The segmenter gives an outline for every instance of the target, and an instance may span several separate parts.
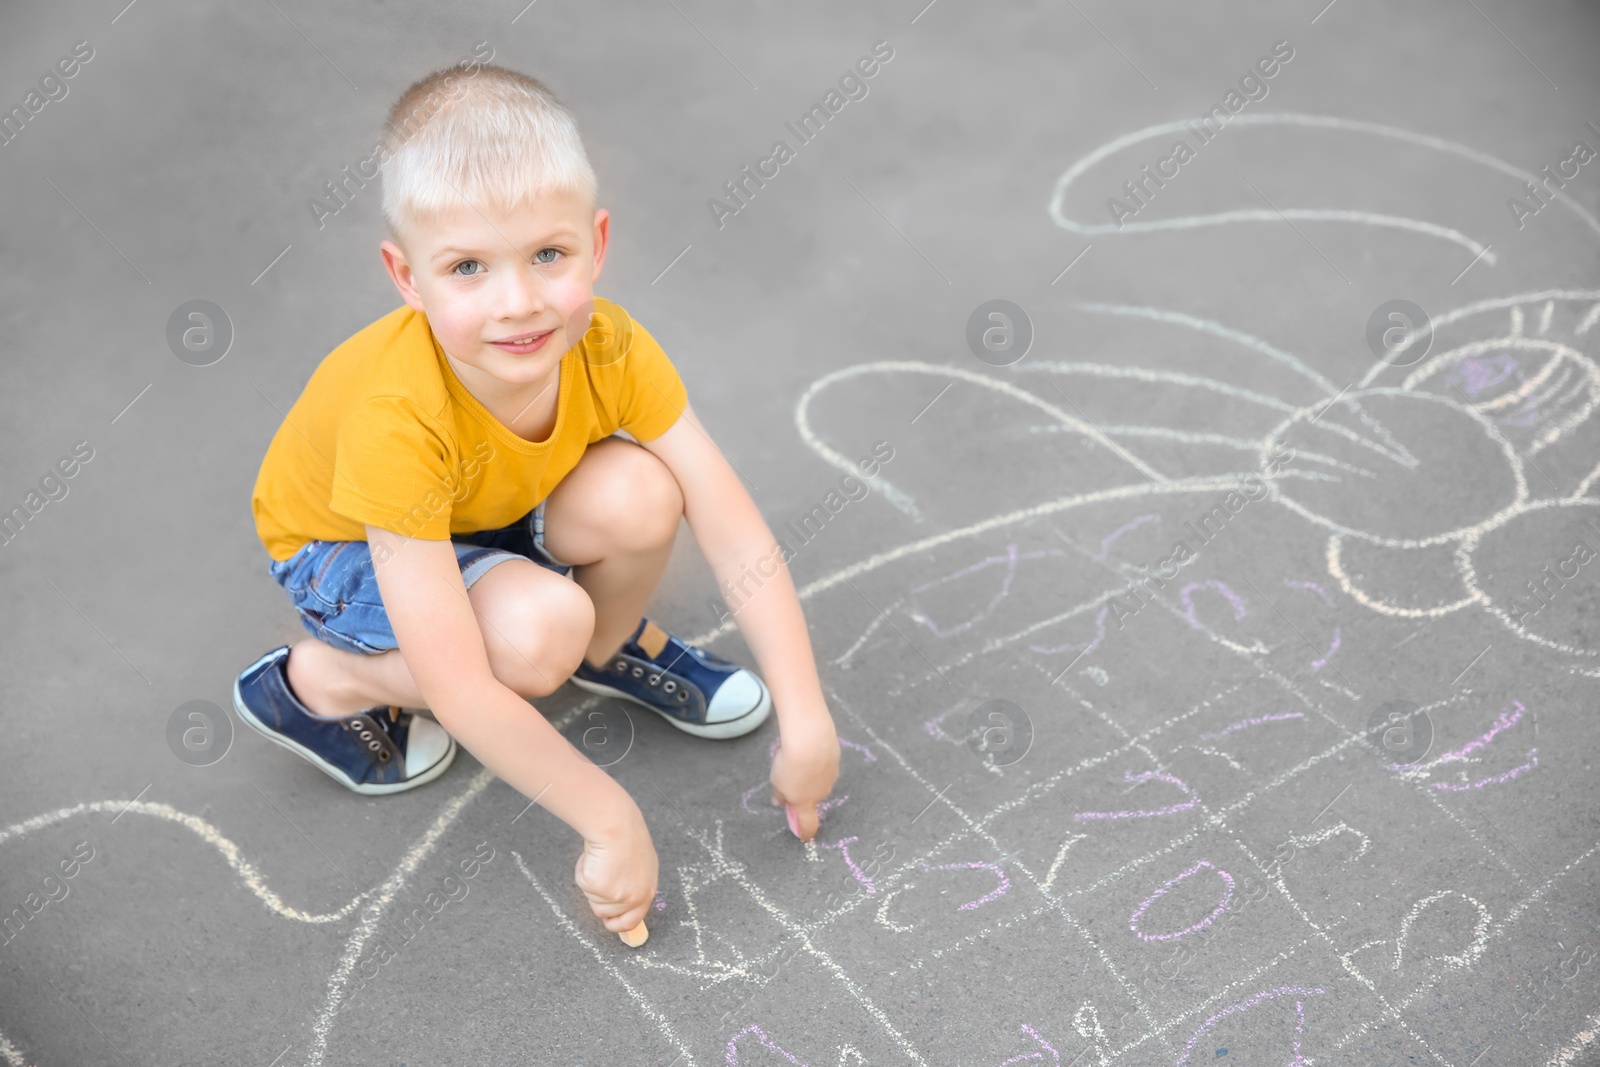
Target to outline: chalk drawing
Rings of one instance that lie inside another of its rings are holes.
[[[1049,1063],[1060,1064],[1061,1060],[1060,1053],[1035,1030],[1026,1024],[1021,1024],[1020,1031],[1028,1035],[1039,1047],[1042,1051],[1035,1051],[1011,1057],[1001,1062],[997,1067],[1003,1067],[1028,1060],[1038,1060]],[[1050,1059],[1044,1059],[1047,1053]]]
[[[1011,543],[1006,546],[1004,554],[991,556],[946,576],[913,588],[911,594],[913,600],[917,594],[998,565],[1004,565],[1005,569],[1000,584],[989,601],[968,618],[958,623],[942,627],[919,608],[913,607],[907,612],[913,620],[924,626],[936,636],[942,638],[965,632],[990,615],[1010,591],[1019,560],[1031,560],[1064,555],[1060,549],[1038,550],[1019,554],[1017,544]]]
[[[919,868],[925,872],[987,870],[995,874],[997,880],[995,888],[982,896],[958,905],[956,910],[961,911],[973,910],[1003,895],[1009,890],[1011,883],[1009,878],[999,866],[979,861],[930,865],[924,861],[918,861]],[[895,923],[888,915],[889,907],[899,895],[916,887],[916,883],[908,882],[887,892],[875,912],[875,921],[895,933],[907,933],[913,930],[913,926]],[[876,887],[867,891],[876,893]]]
[[[1191,627],[1197,630],[1206,629],[1199,620],[1193,598],[1195,592],[1208,590],[1219,594],[1230,606],[1235,621],[1242,621],[1248,613],[1245,600],[1220,579],[1209,579],[1185,584],[1179,589],[1179,599],[1184,609],[1183,617]],[[1244,645],[1227,638],[1218,636],[1220,640],[1229,648],[1239,652],[1265,654],[1271,651],[1257,639],[1249,645]]]
[[[1194,808],[1198,801],[1198,794],[1183,781],[1172,775],[1149,770],[1138,774],[1127,770],[1124,780],[1131,784],[1140,784],[1147,781],[1158,781],[1174,785],[1186,794],[1188,800],[1158,809],[1107,811],[1080,811],[1073,816],[1078,820],[1116,820],[1161,817]]]
[[[1102,605],[1095,618],[1096,636],[1085,646],[1081,646],[1082,653],[1086,655],[1100,646],[1106,635],[1106,621],[1110,610],[1109,605]],[[1053,655],[1080,649],[1079,644],[1070,642],[1065,644],[1054,646],[1042,646],[1030,644],[1028,649],[1039,653]]]
[[[1238,210],[1161,220],[1090,224],[1081,223],[1065,215],[1064,201],[1070,188],[1083,174],[1114,153],[1147,140],[1185,131],[1184,120],[1150,126],[1110,141],[1074,163],[1057,182],[1048,209],[1051,218],[1062,228],[1084,236],[1188,229],[1244,222],[1289,223],[1300,221],[1321,221],[1400,229],[1452,242],[1492,265],[1495,255],[1485,246],[1457,230],[1420,220],[1362,211],[1280,207],[1275,210]],[[1491,155],[1459,143],[1400,128],[1370,122],[1300,113],[1262,113],[1233,115],[1229,125],[1333,130],[1374,136],[1456,155],[1515,179],[1516,183],[1540,181],[1538,175],[1526,172]],[[1559,191],[1553,194],[1595,233],[1600,236],[1600,222],[1573,197]]]
[[[1393,971],[1401,970],[1403,952],[1406,940],[1412,927],[1425,910],[1439,901],[1448,897],[1458,897],[1473,905],[1478,914],[1474,925],[1471,939],[1461,954],[1436,957],[1453,968],[1466,967],[1474,960],[1481,956],[1487,945],[1492,917],[1487,907],[1473,897],[1455,890],[1442,890],[1418,900],[1403,919],[1395,943]]]
[[[924,865],[924,869],[931,872],[965,870],[989,870],[997,877],[996,887],[982,896],[958,905],[957,910],[973,910],[1005,894],[1010,888],[1010,880],[1001,868],[996,865],[978,861],[971,861],[962,863],[952,863],[933,866]]]
[[[1204,733],[1198,735],[1200,739],[1210,740],[1219,739],[1237,731],[1251,728],[1268,723],[1295,720],[1305,720],[1305,715],[1301,712],[1286,712],[1284,713],[1270,714],[1241,720],[1231,724],[1220,731]]]
[[[1207,927],[1228,908],[1235,888],[1235,881],[1229,873],[1202,859],[1188,869],[1160,885],[1155,892],[1138,906],[1128,920],[1129,929],[1143,941],[1157,941],[1176,940]],[[1152,905],[1182,882],[1204,870],[1211,870],[1224,882],[1218,906],[1208,916],[1193,925],[1163,934],[1148,934],[1139,929],[1139,920]]]
[[[1190,1058],[1198,1041],[1217,1024],[1228,1016],[1247,1012],[1261,1004],[1285,996],[1295,996],[1299,1021],[1296,1028],[1297,1035],[1303,1032],[1303,1017],[1300,1006],[1304,999],[1325,994],[1326,990],[1317,987],[1285,986],[1261,991],[1243,1001],[1235,1003],[1208,1017],[1189,1039],[1182,1055],[1177,1062],[1177,1067],[1182,1067]],[[1299,1055],[1299,1039],[1295,1041],[1296,1061],[1303,1062]]]
[[[877,890],[872,878],[867,875],[855,862],[850,855],[848,847],[850,843],[858,841],[858,836],[848,836],[831,843],[818,842],[819,849],[839,849],[842,857],[857,882],[863,885],[867,894],[875,894]]]
[[[1254,450],[1260,460],[1292,429],[1299,430],[1316,419],[1318,429],[1350,443],[1363,452],[1363,464],[1351,463],[1338,456],[1301,449],[1301,455],[1321,470],[1287,470],[1269,480],[1272,500],[1327,535],[1327,572],[1343,593],[1381,618],[1436,618],[1479,605],[1521,639],[1565,656],[1588,658],[1600,655],[1600,650],[1570,646],[1518,626],[1477,585],[1472,556],[1485,537],[1518,517],[1547,507],[1596,505],[1586,496],[1600,479],[1600,464],[1550,498],[1533,499],[1520,456],[1507,433],[1518,433],[1528,456],[1566,441],[1571,432],[1591,419],[1600,401],[1600,366],[1569,341],[1589,334],[1600,320],[1600,290],[1549,290],[1471,303],[1433,317],[1436,335],[1444,328],[1495,310],[1510,320],[1504,335],[1461,343],[1404,372],[1381,363],[1373,365],[1355,390],[1344,391],[1294,352],[1239,329],[1171,310],[1105,303],[1079,305],[1084,313],[1149,321],[1222,339],[1299,376],[1308,395],[1287,399],[1212,378],[1149,368],[1088,363],[1036,363],[1017,367],[1012,378],[992,378],[957,367],[910,361],[876,361],[834,372],[814,380],[797,402],[794,419],[804,441],[824,462],[854,474],[853,463],[821,440],[811,428],[809,406],[834,386],[866,376],[931,375],[968,382],[1003,402],[1020,405],[1052,432],[1074,433],[1107,449],[1146,481],[1071,492],[878,550],[803,585],[800,598],[807,602],[843,583],[954,542],[976,539],[1044,516],[1079,513],[1098,523],[1103,515],[1122,521],[1111,509],[1135,507],[1141,511],[1100,543],[1100,556],[1107,559],[1116,540],[1157,517],[1146,509],[1164,501],[1207,497],[1241,488],[1256,471],[1224,469],[1181,477],[1163,472],[1116,439],[1120,437],[1216,444],[1233,451]],[[1080,1035],[1090,1039],[1101,1065],[1148,1044],[1159,1047],[1192,1017],[1207,1013],[1177,1060],[1186,1064],[1197,1042],[1223,1019],[1279,997],[1296,998],[1295,1062],[1304,1063],[1298,1039],[1305,1029],[1304,1002],[1326,990],[1300,986],[1273,986],[1217,1010],[1215,997],[1200,1008],[1165,1017],[1150,1013],[1117,963],[1067,908],[1072,900],[1156,862],[1207,833],[1232,834],[1226,817],[1272,795],[1310,770],[1360,744],[1360,737],[1339,725],[1339,718],[1310,697],[1258,659],[1248,659],[1249,669],[1301,701],[1306,710],[1336,729],[1339,739],[1229,803],[1209,810],[1186,782],[1162,770],[1123,774],[1131,786],[1156,781],[1175,787],[1186,799],[1165,807],[1119,811],[1079,811],[1073,817],[1079,820],[1149,819],[1195,809],[1199,822],[1115,870],[1093,872],[1088,885],[1058,893],[1057,882],[1072,844],[1088,835],[1068,835],[1045,873],[1034,875],[1020,859],[1015,866],[1042,891],[1046,909],[1104,970],[1109,984],[1131,997],[1146,1032],[1131,1038],[1120,1030],[1123,1049],[1114,1049],[1091,1005],[1079,1007],[1073,1022]],[[1339,514],[1321,514],[1297,496],[1296,485],[1378,477],[1384,462],[1413,468],[1418,460],[1360,408],[1361,399],[1387,397],[1421,410],[1428,404],[1463,415],[1468,426],[1494,446],[1510,484],[1509,499],[1497,501],[1474,519],[1411,537],[1397,536],[1393,530],[1369,530]],[[388,878],[335,907],[319,910],[288,903],[268,883],[258,867],[210,822],[156,802],[91,801],[33,817],[0,831],[0,844],[20,840],[44,827],[87,814],[120,810],[182,826],[228,865],[242,887],[275,917],[319,925],[354,920],[327,981],[323,999],[312,1020],[305,1067],[318,1067],[325,1061],[333,1023],[348,989],[353,969],[387,909],[465,809],[494,779],[485,769],[445,802],[420,837],[406,848]],[[704,871],[689,877],[692,866],[680,868],[687,928],[694,934],[698,958],[684,961],[663,960],[660,953],[618,954],[610,939],[599,937],[567,916],[514,852],[518,867],[555,916],[560,929],[586,946],[596,965],[620,985],[636,1007],[677,1048],[687,1067],[697,1062],[667,1014],[653,1006],[623,972],[625,967],[660,969],[714,983],[750,976],[753,962],[738,955],[731,963],[706,957],[694,894],[714,880],[728,879],[777,926],[785,938],[801,945],[812,961],[878,1024],[886,1038],[909,1062],[926,1065],[926,1059],[855,978],[809,938],[810,925],[797,922],[745,876],[743,867],[725,853],[720,819],[715,838],[686,830],[709,855]],[[1170,427],[1114,426],[1115,434],[1055,405],[1047,388],[1038,396],[1023,387],[1041,373],[1086,376],[1100,380],[1143,381],[1153,386],[1223,397],[1269,421],[1256,437],[1231,437],[1212,432],[1215,427],[1186,430]],[[1406,552],[1433,545],[1451,545],[1466,595],[1449,603],[1409,608],[1396,605],[1393,597],[1357,588],[1341,563],[1340,547],[1344,538],[1355,538],[1379,549]],[[1165,745],[1185,720],[1205,710],[1198,705],[1138,734],[1125,729],[1103,709],[1084,704],[1084,711],[1100,716],[1124,741],[1109,751],[1086,755],[1079,763],[1028,783],[1017,796],[978,816],[969,815],[946,798],[943,803],[962,825],[928,852],[928,857],[965,839],[979,840],[1003,853],[1004,848],[989,829],[1002,814],[1042,798],[1058,781],[1133,754],[1159,762],[1148,746],[1158,736]],[[1448,895],[1462,895],[1479,914],[1460,954],[1438,957],[1445,970],[1461,970],[1481,958],[1494,938],[1505,936],[1515,921],[1546,898],[1557,881],[1590,862],[1600,845],[1595,845],[1537,885],[1496,922],[1476,900],[1449,890],[1421,899],[1404,920],[1394,942],[1393,969],[1401,968],[1408,936],[1424,910]],[[1450,241],[1475,254],[1485,250],[1470,236],[1423,221],[1360,212],[1288,209],[1280,213],[1239,211],[1129,224],[1123,230],[1180,229],[1235,223],[1310,219],[1396,228]],[[1404,999],[1392,1002],[1350,960],[1359,950],[1336,944],[1325,928],[1312,921],[1281,883],[1276,886],[1289,908],[1315,937],[1332,949],[1347,973],[1372,994],[1381,1014],[1342,1040],[1346,1044],[1379,1023],[1409,1034],[1436,1059],[1444,1058],[1408,1025],[1403,1013],[1439,981],[1431,971]],[[1310,127],[1392,139],[1456,155],[1511,176],[1534,177],[1464,146],[1377,124],[1305,115],[1236,115],[1240,125]],[[906,863],[899,871],[863,881],[881,913],[897,893],[906,891],[908,872],[984,868],[997,875],[997,887],[985,896],[960,905],[957,910],[972,910],[1004,893],[1011,883],[1003,871],[989,864],[948,864],[931,868],[926,859]],[[1505,710],[1485,734],[1426,765],[1430,774],[1443,767],[1453,770],[1483,761],[1489,745],[1521,720],[1521,704],[1515,714]],[[1097,613],[1102,627],[1108,598],[1127,591],[1127,585],[1093,594],[1082,603],[1067,605],[1054,618],[987,641],[988,652],[1067,618]],[[1169,125],[1151,127],[1101,147],[1062,177],[1051,213],[1068,230],[1080,225],[1058,216],[1058,205],[1072,181],[1112,152],[1168,131]],[[1421,795],[1482,787],[1511,780],[1536,766],[1537,749],[1529,748],[1524,765],[1471,781],[1446,782],[1411,776]],[[983,617],[947,625],[930,624],[949,634],[975,629],[990,616],[1012,584],[1017,563],[1030,557],[1008,544],[1005,556],[987,556],[980,567],[1006,566],[999,595]],[[925,518],[914,497],[900,485],[879,482],[885,501],[917,523]],[[863,730],[903,773],[932,795],[939,790],[864,724]],[[1571,1062],[1595,1040],[1600,1024],[1593,1018],[1552,1062]],[[1162,604],[1212,641],[1224,643],[1199,616],[1190,597],[1182,606]],[[1309,843],[1353,833],[1361,846],[1346,862],[1362,855],[1372,844],[1367,836],[1339,824],[1303,838]],[[800,1061],[771,1041],[759,1027],[750,1026],[735,1035],[795,1062]],[[864,648],[883,620],[876,618],[836,663],[847,663]],[[1558,193],[1557,197],[1598,235],[1600,224],[1574,200]],[[1023,1026],[1042,1049],[1005,1062],[1060,1056],[1035,1032]],[[13,1043],[0,1033],[0,1054],[15,1067],[24,1059]],[[846,846],[856,838],[842,838],[834,844],[860,882],[863,876],[851,861]],[[730,622],[690,641],[703,645],[734,629]],[[1564,322],[1577,322],[1569,337],[1550,336],[1560,311]],[[857,1050],[841,1047],[838,1061],[866,1062]],[[1262,715],[1259,722],[1243,720],[1233,726],[1244,730],[1281,720]],[[1403,375],[1395,387],[1372,387],[1381,375]],[[1472,840],[1505,866],[1480,835],[1462,827]],[[1327,591],[1309,582],[1302,585],[1329,603]],[[741,808],[755,812],[749,802],[759,787],[741,796]],[[1182,937],[1181,933],[1140,935],[1149,940]],[[730,1062],[736,1062],[738,1040],[729,1042]],[[1264,968],[1239,981],[1259,982]],[[859,905],[859,900],[841,906],[835,917]],[[1282,952],[1268,967],[1282,964],[1290,955]],[[867,762],[876,759],[864,746],[858,746]],[[1355,429],[1337,420],[1354,415]],[[1151,897],[1135,915],[1138,919],[1156,898]],[[654,904],[659,912],[667,902],[663,893]],[[1335,628],[1330,657],[1340,642]],[[1198,865],[1179,879],[1202,872]]]
[[[1106,559],[1109,546],[1122,536],[1150,522],[1160,522],[1160,515],[1153,513],[1147,513],[1137,517],[1130,522],[1124,524],[1102,539],[1096,558],[1102,561]]]
[[[737,1067],[739,1060],[739,1040],[749,1034],[754,1034],[761,1046],[780,1055],[789,1062],[800,1067],[807,1067],[799,1059],[771,1040],[764,1030],[754,1024],[746,1026],[727,1041],[725,1063],[730,1067]]]

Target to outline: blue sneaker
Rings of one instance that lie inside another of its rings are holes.
[[[698,737],[724,739],[742,736],[757,728],[768,716],[771,706],[770,692],[756,675],[729,660],[690,645],[643,618],[639,626],[604,668],[593,667],[582,661],[569,680],[586,691],[631,701],[657,712],[675,727]]]
[[[457,742],[435,721],[395,707],[377,706],[352,716],[329,718],[312,713],[292,692],[286,674],[290,648],[285,644],[263,656],[238,676],[234,688],[235,709],[243,721],[277,744],[299,754],[352,791],[370,795],[392,794],[414,788],[442,775],[456,756]]]

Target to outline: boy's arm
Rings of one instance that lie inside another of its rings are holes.
[[[366,531],[382,601],[411,676],[440,725],[485,766],[583,835],[588,853],[613,849],[636,857],[648,848],[649,834],[637,804],[613,778],[583,756],[528,702],[492,675],[482,635],[450,541],[413,539],[367,524]],[[643,917],[655,892],[653,867],[649,887],[636,890],[643,902],[609,907],[591,898],[591,904],[610,930],[632,929]]]
[[[774,797],[795,805],[801,839],[813,838],[817,825],[816,804],[827,797],[837,777],[839,748],[834,726],[823,696],[806,625],[796,591],[775,538],[732,466],[712,441],[689,405],[666,433],[641,444],[668,465],[682,490],[686,519],[721,589],[742,591],[741,602],[734,617],[772,694],[782,745],[773,769]]]

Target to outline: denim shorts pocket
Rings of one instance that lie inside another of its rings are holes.
[[[297,591],[297,600],[312,608],[319,604],[326,606],[326,613],[337,612],[343,605],[342,595],[345,577],[339,566],[340,557],[346,553],[354,542],[335,542],[308,570],[303,588]]]

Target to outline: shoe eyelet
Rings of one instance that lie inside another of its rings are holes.
[[[379,751],[382,747],[380,742],[373,740],[368,743],[368,748],[373,751]]]
[[[661,674],[651,674],[647,680],[649,685],[654,686],[658,685],[661,680]]]
[[[386,747],[380,750],[379,756],[380,762],[387,762],[391,757],[392,753]]]
[[[665,682],[663,687],[664,691],[670,694],[676,689],[676,682],[670,679]]]
[[[677,699],[678,699],[680,703],[687,702],[689,695],[687,689],[682,689],[678,691]]]
[[[626,662],[620,659],[618,659],[614,664],[615,670],[620,673],[626,673],[628,666]]]
[[[360,738],[365,741],[371,741],[373,737],[372,733],[364,729],[360,731]]]
[[[632,670],[632,676],[636,678],[642,677],[644,673],[643,668],[635,665]]]

